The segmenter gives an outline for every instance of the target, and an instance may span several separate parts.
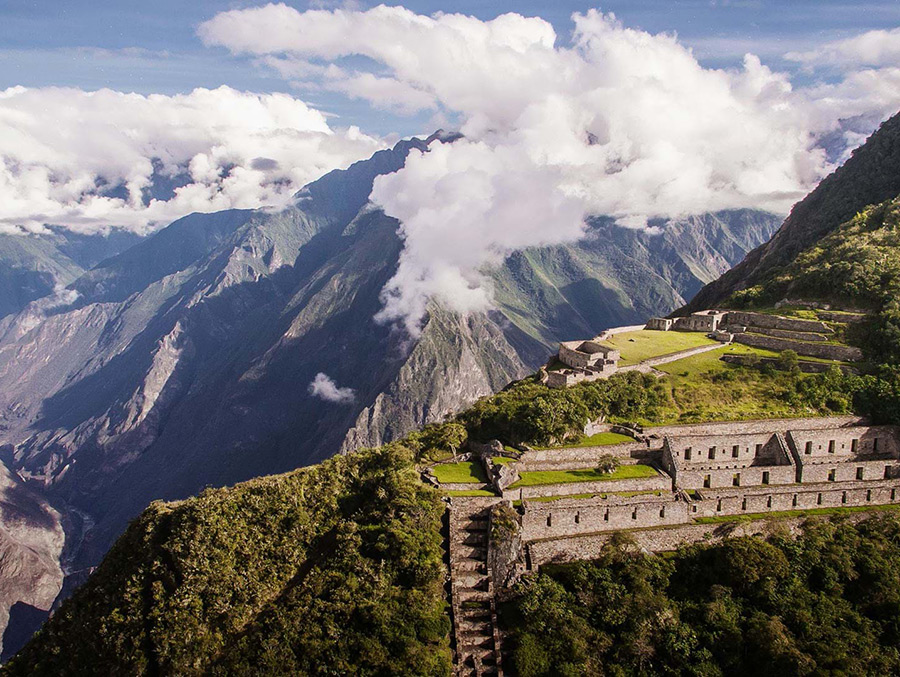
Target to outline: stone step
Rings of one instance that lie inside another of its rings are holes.
[[[487,574],[486,563],[470,559],[462,559],[456,563],[452,569],[452,573],[454,576],[462,573],[475,572],[483,574]]]
[[[463,526],[462,528],[467,531],[475,531],[482,532],[487,531],[488,527],[488,520],[484,519],[477,519],[479,520],[474,520]]]
[[[457,593],[459,598],[460,604],[463,604],[469,602],[490,602],[492,596],[487,591],[468,589],[458,589]]]
[[[458,620],[458,629],[462,644],[477,644],[477,637],[482,641],[493,638],[493,628],[490,619],[484,620],[480,620],[469,622],[462,620]]]
[[[489,605],[485,605],[481,608],[461,609],[457,620],[462,623],[469,622],[490,622],[491,618],[491,614]]]
[[[475,588],[485,584],[488,581],[486,573],[477,571],[459,571],[454,573],[454,582],[461,588]]]
[[[462,544],[451,551],[451,564],[455,560],[474,560],[483,562],[486,561],[487,552],[485,546],[478,546],[467,544]]]
[[[456,539],[456,545],[471,545],[486,546],[486,532],[463,532],[460,538]]]

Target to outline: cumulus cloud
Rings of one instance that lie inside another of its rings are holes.
[[[308,390],[311,396],[319,398],[329,402],[340,404],[351,404],[355,399],[355,391],[347,387],[338,387],[334,381],[326,374],[321,372],[316,375],[314,379],[310,384]]]
[[[828,42],[813,49],[800,52],[790,52],[785,55],[787,59],[799,62],[811,67],[829,66],[843,68],[855,68],[860,66],[873,67],[900,67],[900,27],[890,30],[874,30],[849,38]]]
[[[850,73],[840,81],[795,88],[787,74],[774,72],[749,53],[739,69],[705,69],[675,35],[650,33],[625,27],[612,15],[593,10],[573,16],[575,28],[570,45],[559,46],[553,27],[544,20],[509,13],[488,21],[458,14],[419,15],[404,8],[381,6],[365,11],[299,11],[281,4],[221,13],[198,28],[204,42],[258,58],[303,64],[306,75],[321,67],[320,84],[382,105],[394,95],[412,111],[431,106],[460,120],[464,138],[450,145],[435,143],[427,154],[413,154],[403,170],[377,179],[373,199],[400,221],[405,245],[398,270],[384,290],[381,320],[399,320],[415,335],[429,299],[436,296],[462,311],[488,307],[491,295],[478,271],[515,249],[578,239],[585,217],[594,214],[612,215],[625,227],[644,227],[648,219],[733,207],[758,207],[784,212],[833,167],[817,140],[830,134],[830,145],[859,142],[855,131],[842,136],[839,117],[885,118],[900,106],[897,73],[885,68]],[[891,47],[871,36],[862,42],[879,42],[860,63],[886,64]],[[864,51],[855,44],[829,48],[840,53]],[[367,66],[349,68],[360,55]]]
[[[69,88],[12,88],[0,92],[0,227],[10,231],[19,225],[35,231],[48,223],[65,225],[84,232],[116,226],[144,232],[190,212],[286,204],[298,188],[328,171],[367,156],[382,146],[381,142],[353,128],[338,131],[331,129],[323,113],[286,94],[253,94],[222,87],[214,90],[197,89],[185,95],[137,95],[108,90],[90,92]],[[169,189],[158,193],[159,184],[169,184]]]

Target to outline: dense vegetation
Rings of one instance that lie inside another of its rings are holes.
[[[765,540],[755,537],[729,539],[717,545],[693,545],[669,557],[645,554],[630,546],[625,536],[606,548],[599,560],[552,568],[520,586],[520,595],[503,613],[514,647],[514,662],[520,677],[547,675],[883,675],[900,673],[900,568],[900,519],[888,514],[855,525],[845,522],[813,522],[796,541],[786,534]]]
[[[379,450],[337,457],[310,469],[248,482],[229,489],[208,490],[196,498],[173,504],[154,503],[121,537],[88,582],[70,598],[4,670],[7,675],[284,674],[436,675],[449,673],[448,620],[446,616],[439,528],[443,506],[436,494],[419,483],[411,465],[411,454],[397,444]]]

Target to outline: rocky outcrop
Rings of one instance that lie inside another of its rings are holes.
[[[63,584],[63,575],[60,564],[65,537],[60,513],[36,492],[31,489],[4,464],[0,462],[0,582],[0,634],[3,638],[2,656],[7,657],[19,649],[47,616]],[[11,614],[19,621],[11,632],[7,632]]]

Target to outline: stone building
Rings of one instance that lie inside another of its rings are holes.
[[[570,341],[560,343],[557,358],[567,367],[548,372],[546,384],[550,387],[555,388],[562,388],[570,386],[582,381],[590,381],[607,378],[617,371],[620,352],[595,340],[586,341]]]
[[[674,318],[674,319],[657,317],[651,318],[646,325],[644,329],[666,331],[675,330],[711,333],[719,329],[724,323],[728,313],[723,311],[713,310],[703,310],[687,316]]]
[[[675,487],[688,490],[751,485],[790,484],[796,481],[796,470],[795,463],[781,432],[739,434],[666,436],[663,443],[661,464],[673,478]]]
[[[569,341],[560,343],[558,357],[561,362],[574,369],[614,370],[620,356],[619,351],[594,341]]]
[[[859,481],[900,477],[900,445],[897,426],[855,426],[806,430],[792,430],[787,432],[787,442],[797,465],[797,482],[804,483]]]

